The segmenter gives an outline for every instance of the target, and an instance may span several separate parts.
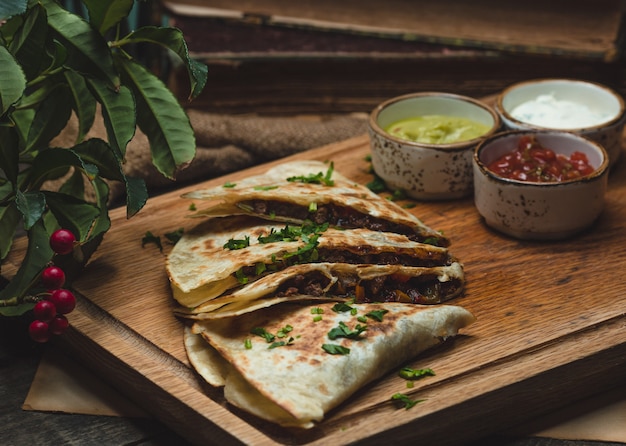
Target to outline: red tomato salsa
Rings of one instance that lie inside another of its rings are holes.
[[[570,157],[561,154],[557,154],[552,150],[541,145],[534,136],[521,136],[516,149],[489,164],[487,168],[493,172],[505,178],[523,181],[542,182],[556,182],[574,179],[589,175],[595,169],[590,165],[586,154],[577,151],[572,153]]]

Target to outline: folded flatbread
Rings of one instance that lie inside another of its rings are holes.
[[[331,169],[328,165],[318,161],[296,161],[279,165],[269,170],[265,174],[249,177],[236,183],[187,193],[182,197],[197,200],[217,201],[204,209],[199,209],[195,216],[224,216],[240,214],[253,215],[269,220],[295,223],[300,224],[308,219],[317,224],[328,223],[332,226],[344,228],[366,228],[386,232],[394,232],[403,234],[413,240],[440,246],[449,246],[449,240],[440,233],[427,226],[419,219],[393,202],[378,195],[362,185],[357,184]]]
[[[198,322],[185,332],[185,343],[188,356],[193,366],[206,381],[215,386],[224,386],[224,397],[236,407],[279,425],[309,428],[323,419],[327,412],[344,401],[358,389],[407,362],[421,352],[440,343],[474,321],[474,316],[462,307],[444,305],[428,306],[405,304],[355,304],[348,308],[333,309],[336,304],[324,303],[312,307],[289,303],[231,318]]]
[[[417,304],[437,304],[453,298],[462,293],[464,281],[463,269],[457,261],[450,265],[433,267],[413,267],[402,265],[372,265],[337,263],[319,263],[295,265],[261,278],[230,293],[211,300],[191,309],[174,309],[178,315],[196,319],[208,319],[238,315],[287,301],[306,300],[318,300],[353,301],[357,303],[378,302],[397,302]]]
[[[310,227],[305,230],[299,225],[271,224],[266,221],[245,216],[213,218],[184,233],[167,257],[166,268],[175,299],[184,307],[196,307],[225,293],[229,293],[266,275],[277,272],[295,264],[327,262],[371,264],[399,264],[418,267],[448,266],[456,262],[445,248],[413,241],[403,235],[362,229],[340,230],[333,228]],[[240,247],[237,242],[243,243]]]

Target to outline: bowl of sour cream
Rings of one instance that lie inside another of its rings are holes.
[[[620,157],[622,150],[622,135],[626,118],[624,99],[620,94],[606,86],[588,81],[572,79],[537,79],[514,84],[506,88],[497,96],[495,107],[505,127],[512,130],[554,130],[570,132],[586,137],[602,145],[608,153],[610,166],[614,164]]]
[[[493,109],[481,101],[465,96],[442,92],[419,92],[396,97],[382,102],[371,112],[368,126],[373,169],[391,190],[400,189],[413,198],[421,200],[442,200],[460,198],[470,195],[473,187],[472,172],[472,154],[476,145],[486,137],[495,133],[501,126],[500,118]]]

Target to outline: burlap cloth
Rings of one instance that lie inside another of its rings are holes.
[[[244,116],[222,115],[190,109],[187,112],[196,137],[197,151],[194,160],[177,174],[176,181],[169,180],[161,175],[152,164],[148,139],[139,129],[127,147],[124,169],[126,175],[143,178],[151,195],[185,184],[198,182],[223,175],[252,166],[365,133],[367,128],[367,115],[363,113],[331,116],[300,116],[284,117]],[[78,128],[77,119],[72,119],[60,135],[51,143],[55,146],[68,147],[74,146]],[[87,137],[97,137],[106,140],[106,133],[102,119],[98,116]],[[114,182],[111,186],[111,199],[114,203],[123,193],[123,185]]]

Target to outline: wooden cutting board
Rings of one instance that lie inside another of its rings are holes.
[[[443,231],[452,241],[450,251],[464,263],[467,277],[466,293],[452,302],[473,311],[478,321],[455,340],[417,357],[410,366],[432,368],[437,376],[417,382],[412,390],[393,372],[354,395],[330,414],[317,428],[303,432],[279,428],[228,406],[220,390],[206,386],[189,366],[182,343],[183,323],[172,315],[174,304],[165,272],[165,257],[171,248],[163,234],[195,225],[199,221],[187,218],[191,202],[178,197],[184,191],[231,182],[263,171],[278,161],[153,198],[138,215],[127,221],[124,208],[112,211],[113,225],[97,254],[75,286],[81,297],[71,319],[73,330],[63,338],[73,354],[163,422],[197,444],[316,445],[357,443],[372,444],[389,441],[419,444],[452,444],[489,434],[621,383],[626,375],[626,282],[622,276],[626,263],[626,162],[623,157],[611,173],[605,211],[593,229],[572,239],[558,242],[521,242],[490,231],[482,222],[470,199],[419,204],[411,210],[430,226]],[[371,181],[368,139],[366,135],[296,155],[292,159],[333,160],[336,170],[362,184]],[[425,400],[409,410],[401,409],[389,399],[397,391]],[[153,244],[141,245],[147,230],[163,239],[163,253]]]

